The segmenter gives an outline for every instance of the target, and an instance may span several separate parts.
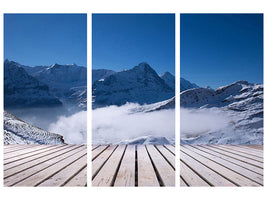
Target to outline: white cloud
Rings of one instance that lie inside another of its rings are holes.
[[[50,124],[48,131],[51,132],[61,134],[64,138],[65,142],[69,144],[86,144],[87,142],[87,116],[86,111],[81,111],[79,112],[74,114],[68,117],[64,116],[59,117],[59,119],[54,123]]]
[[[134,104],[130,103],[119,107],[117,106],[112,106],[101,108],[96,109],[92,111],[92,135],[92,142],[96,144],[99,143],[112,143],[112,144],[130,141],[132,141],[141,137],[155,138],[159,138],[164,137],[170,141],[174,143],[175,133],[175,113],[174,109],[145,113],[141,112],[135,113],[130,113],[129,110],[133,109],[139,106],[138,104]]]
[[[225,112],[219,109],[214,108],[204,109],[188,109],[182,108],[180,109],[181,139],[186,138],[194,138],[199,136],[205,134],[213,132],[219,132],[220,130],[224,130],[230,126],[232,121],[233,121],[233,118]]]

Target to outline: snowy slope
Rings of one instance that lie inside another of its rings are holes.
[[[62,136],[58,134],[52,133],[47,132],[39,128],[29,124],[23,121],[10,113],[6,111],[4,111],[4,144],[65,144]]]
[[[168,99],[172,98],[175,93],[174,89],[173,89],[166,84],[164,80],[160,78],[156,72],[146,63],[141,63],[130,70],[126,70],[112,74],[104,79],[97,81],[93,84],[92,92],[93,94],[93,103],[94,107],[98,107],[110,105],[122,105],[128,102],[132,102],[142,104],[149,104],[154,103]]]
[[[180,95],[180,101],[181,107],[188,110],[180,113],[188,113],[185,115],[181,114],[181,118],[186,117],[189,112],[191,116],[203,114],[204,117],[212,116],[208,123],[210,123],[214,118],[223,117],[217,122],[212,122],[218,124],[225,120],[225,127],[215,131],[211,128],[204,133],[194,133],[195,137],[188,137],[188,135],[192,135],[192,133],[181,133],[182,137],[182,143],[209,143],[232,144],[262,144],[263,140],[263,84],[252,84],[245,81],[239,81],[232,84],[213,90],[205,88],[197,88],[184,91]],[[211,114],[212,110],[216,110],[216,114]],[[192,116],[190,120],[194,120]],[[207,127],[211,125],[207,125]]]
[[[168,86],[175,90],[175,76],[174,76],[170,73],[168,72],[163,73],[165,74],[160,75],[160,76],[165,82]]]
[[[197,84],[192,83],[187,80],[183,78],[180,78],[180,92],[190,89],[197,88],[199,88],[199,86],[195,85]]]
[[[151,112],[163,110],[168,109],[174,109],[175,107],[175,97],[172,98],[164,101],[163,101],[151,104],[145,105],[140,105],[136,107],[130,111],[132,113],[143,112],[147,113],[145,112]]]
[[[4,107],[23,107],[46,106],[58,106],[63,104],[53,95],[52,95],[47,85],[42,83],[35,78],[28,74],[20,64],[9,60],[5,60],[4,65]]]

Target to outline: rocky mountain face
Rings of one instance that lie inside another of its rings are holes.
[[[51,92],[48,86],[27,73],[24,69],[23,66],[15,62],[6,60],[4,63],[4,108],[13,107],[28,107],[41,106],[39,107],[46,106],[61,106],[62,104]]]
[[[46,106],[50,107],[52,104],[57,105],[67,104],[69,105],[76,106],[82,109],[86,109],[87,97],[87,70],[85,67],[81,67],[74,64],[70,65],[62,65],[56,64],[49,66],[38,66],[34,67],[24,66],[12,61],[6,60],[4,65],[5,67],[5,97],[7,100],[5,106],[9,106],[13,107],[18,105],[24,108],[26,105],[33,106]]]
[[[175,76],[174,76],[170,73],[168,72],[163,73],[165,74],[160,75],[160,76],[165,82],[168,86],[175,90]]]
[[[92,83],[93,83],[102,79],[104,79],[109,76],[116,73],[116,72],[112,70],[102,69],[93,69],[92,72]]]
[[[4,111],[4,144],[51,144],[49,145],[65,144],[62,136],[58,134],[52,133],[50,133],[39,128],[29,124],[23,121],[10,113],[6,111]]]
[[[147,63],[141,63],[130,70],[126,70],[119,72],[113,73],[106,77],[94,82],[92,87],[93,101],[93,107],[98,107],[110,105],[122,105],[128,102],[143,104],[149,104],[158,102],[172,98],[175,94],[175,90],[166,83]]]
[[[183,78],[180,78],[180,92],[182,92],[186,90],[195,88],[199,88],[199,86],[195,84],[190,82],[187,80]]]

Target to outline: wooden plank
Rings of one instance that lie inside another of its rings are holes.
[[[92,186],[112,186],[114,178],[115,178],[115,174],[118,168],[119,164],[124,152],[126,145],[119,145],[107,161],[99,172],[94,178],[92,182]]]
[[[92,178],[94,178],[98,172],[107,160],[109,157],[113,152],[116,148],[118,146],[114,145],[109,146],[103,153],[101,153],[97,158],[92,161]]]
[[[62,147],[57,146],[53,146],[46,149],[42,149],[38,151],[33,152],[28,154],[20,155],[22,156],[14,157],[12,158],[7,161],[4,161],[4,170],[6,170],[13,167],[20,165],[24,163],[29,162],[33,160],[41,157],[45,155],[49,154],[54,151],[58,151],[57,150]],[[64,147],[67,148],[67,147],[68,146]]]
[[[137,148],[137,156],[138,182],[138,186],[160,186],[155,172],[152,164],[147,151],[144,145],[138,145]]]
[[[55,163],[61,161],[59,160],[64,159],[73,154],[76,154],[74,153],[80,151],[85,147],[83,146],[73,146],[73,147],[59,151],[53,154],[48,157],[45,158],[47,159],[42,158],[42,160],[37,160],[33,162],[22,165],[15,168],[12,168],[12,170],[8,170],[4,172],[4,183],[6,186],[10,186],[14,184],[15,184],[21,180],[50,166],[55,164]]]
[[[215,172],[201,163],[182,151],[180,151],[180,156],[181,160],[189,166],[196,172],[211,185],[214,186],[237,186],[219,174]]]
[[[92,145],[92,151],[98,148],[99,147],[101,146],[99,145]]]
[[[18,158],[16,157],[20,158],[18,157],[25,155],[29,153],[35,152],[41,149],[46,149],[52,147],[49,145],[38,145],[40,146],[32,147],[34,148],[30,147],[25,149],[21,149],[17,151],[15,151],[10,154],[4,154],[4,161],[6,162],[10,160],[8,159]]]
[[[4,154],[6,154],[6,155],[11,152],[17,151],[22,149],[31,148],[33,147],[30,145],[26,146],[22,145],[18,145],[10,147],[5,147],[8,145],[4,145]]]
[[[114,186],[135,186],[135,145],[127,145],[127,147],[123,158],[121,164],[115,181]]]
[[[98,156],[107,148],[108,148],[108,145],[102,145],[100,146],[96,149],[92,151],[92,161]]]
[[[258,162],[261,163],[263,163],[263,158],[259,158],[248,154],[247,153],[237,152],[239,151],[229,149],[224,146],[218,145],[215,146],[215,147],[228,152],[244,157]]]
[[[175,171],[175,156],[163,146],[161,145],[156,145],[156,147],[160,153],[162,153],[163,156],[168,162],[172,167]]]
[[[63,186],[72,186],[70,187],[79,186],[86,186],[87,182],[87,167],[84,168],[76,175]]]
[[[175,186],[175,172],[173,168],[166,161],[156,148],[152,145],[147,145],[146,147],[152,161],[164,186]]]
[[[206,149],[207,147],[219,153],[230,157],[246,163],[252,165],[253,165],[262,169],[263,169],[263,163],[261,163],[257,161],[250,159],[244,157],[236,154],[234,154],[230,152],[225,151],[219,148],[216,148],[216,146],[212,146],[208,145],[210,146],[205,146]]]
[[[236,159],[228,156],[226,155],[224,155],[213,150],[215,149],[208,146],[209,145],[202,146],[196,145],[198,146],[194,146],[194,147],[211,154],[221,158],[238,165],[242,167],[250,170],[258,174],[263,175],[263,169],[242,161]]]
[[[255,152],[255,150],[251,148],[249,149],[241,147],[243,146],[237,145],[239,146],[235,145],[236,146],[230,145],[225,145],[224,147],[229,149],[236,150],[236,151],[248,154],[252,156],[254,156],[258,157],[262,159],[263,157],[263,151],[260,151],[256,150]]]
[[[175,147],[171,145],[164,145],[164,147],[165,147],[171,152],[175,155]]]
[[[87,149],[83,146],[80,150],[76,151],[75,153],[68,156],[64,158],[44,169],[30,176],[16,184],[15,186],[37,186],[44,181],[60,172],[61,170],[66,169],[65,167],[70,165],[77,160],[82,158],[82,157],[86,158]],[[73,170],[73,166],[70,167],[72,168],[68,168],[64,171],[70,172],[69,171]],[[54,181],[52,186],[57,186],[57,183],[55,182]],[[60,174],[57,178],[62,178],[61,173]],[[83,162],[86,162],[86,160],[83,160]],[[59,179],[59,183],[61,183],[60,181]],[[52,184],[52,182],[49,183]]]
[[[180,187],[187,187],[187,186],[183,179],[180,177]]]
[[[26,147],[17,147],[16,149],[16,147],[12,149],[9,149],[8,152],[4,151],[4,159],[7,159],[11,157],[12,156],[21,155],[19,154],[27,153],[27,152],[35,150],[37,147],[37,149],[42,148],[42,145],[37,146],[33,146],[29,145]]]
[[[253,148],[251,149],[257,150],[261,150],[262,152],[263,148],[263,145],[241,145],[244,147]]]
[[[213,161],[208,159],[201,155],[196,153],[193,151],[183,146],[181,146],[181,150],[185,153],[192,156],[193,157],[204,165],[212,169],[216,170],[216,172],[227,178],[239,186],[260,186],[259,184],[239,174],[238,174],[231,170]]]
[[[222,159],[221,158],[205,152],[191,146],[187,145],[186,148],[201,156],[202,156],[216,163],[225,167],[230,170],[235,172],[261,185],[263,185],[263,176],[239,166],[226,160]],[[213,168],[216,169],[217,171],[217,168]]]
[[[26,162],[21,164],[5,170],[4,173],[4,178],[8,178],[7,177],[17,173],[24,170],[40,164],[58,155],[64,154],[64,152],[67,152],[72,150],[73,149],[77,148],[77,146],[64,146],[64,147],[57,149],[56,149],[48,154],[39,158],[34,159],[29,162]]]
[[[52,176],[48,178],[44,179],[46,180],[42,182],[37,186],[62,186],[70,180],[76,174],[84,168],[85,168],[87,163],[86,148],[85,151],[82,151],[58,163],[52,167],[45,169],[47,170],[42,171],[42,173],[49,172],[45,174],[53,173],[57,173]],[[62,169],[61,171],[55,172],[55,171],[59,170]],[[38,177],[40,177],[40,173],[39,172]],[[35,176],[31,177],[34,178],[34,177]],[[83,156],[81,157],[78,156]]]
[[[189,186],[211,186],[197,174],[182,161],[180,163],[180,174],[181,176]]]

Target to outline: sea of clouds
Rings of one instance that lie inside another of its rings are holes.
[[[142,112],[137,112],[133,113],[132,110],[136,110],[135,109],[140,106],[137,104],[129,103],[122,106],[110,106],[102,108],[94,109],[92,112],[92,144],[118,144],[122,143],[145,144],[152,144],[175,143],[175,110],[173,109],[159,111],[149,112],[148,113]]]

